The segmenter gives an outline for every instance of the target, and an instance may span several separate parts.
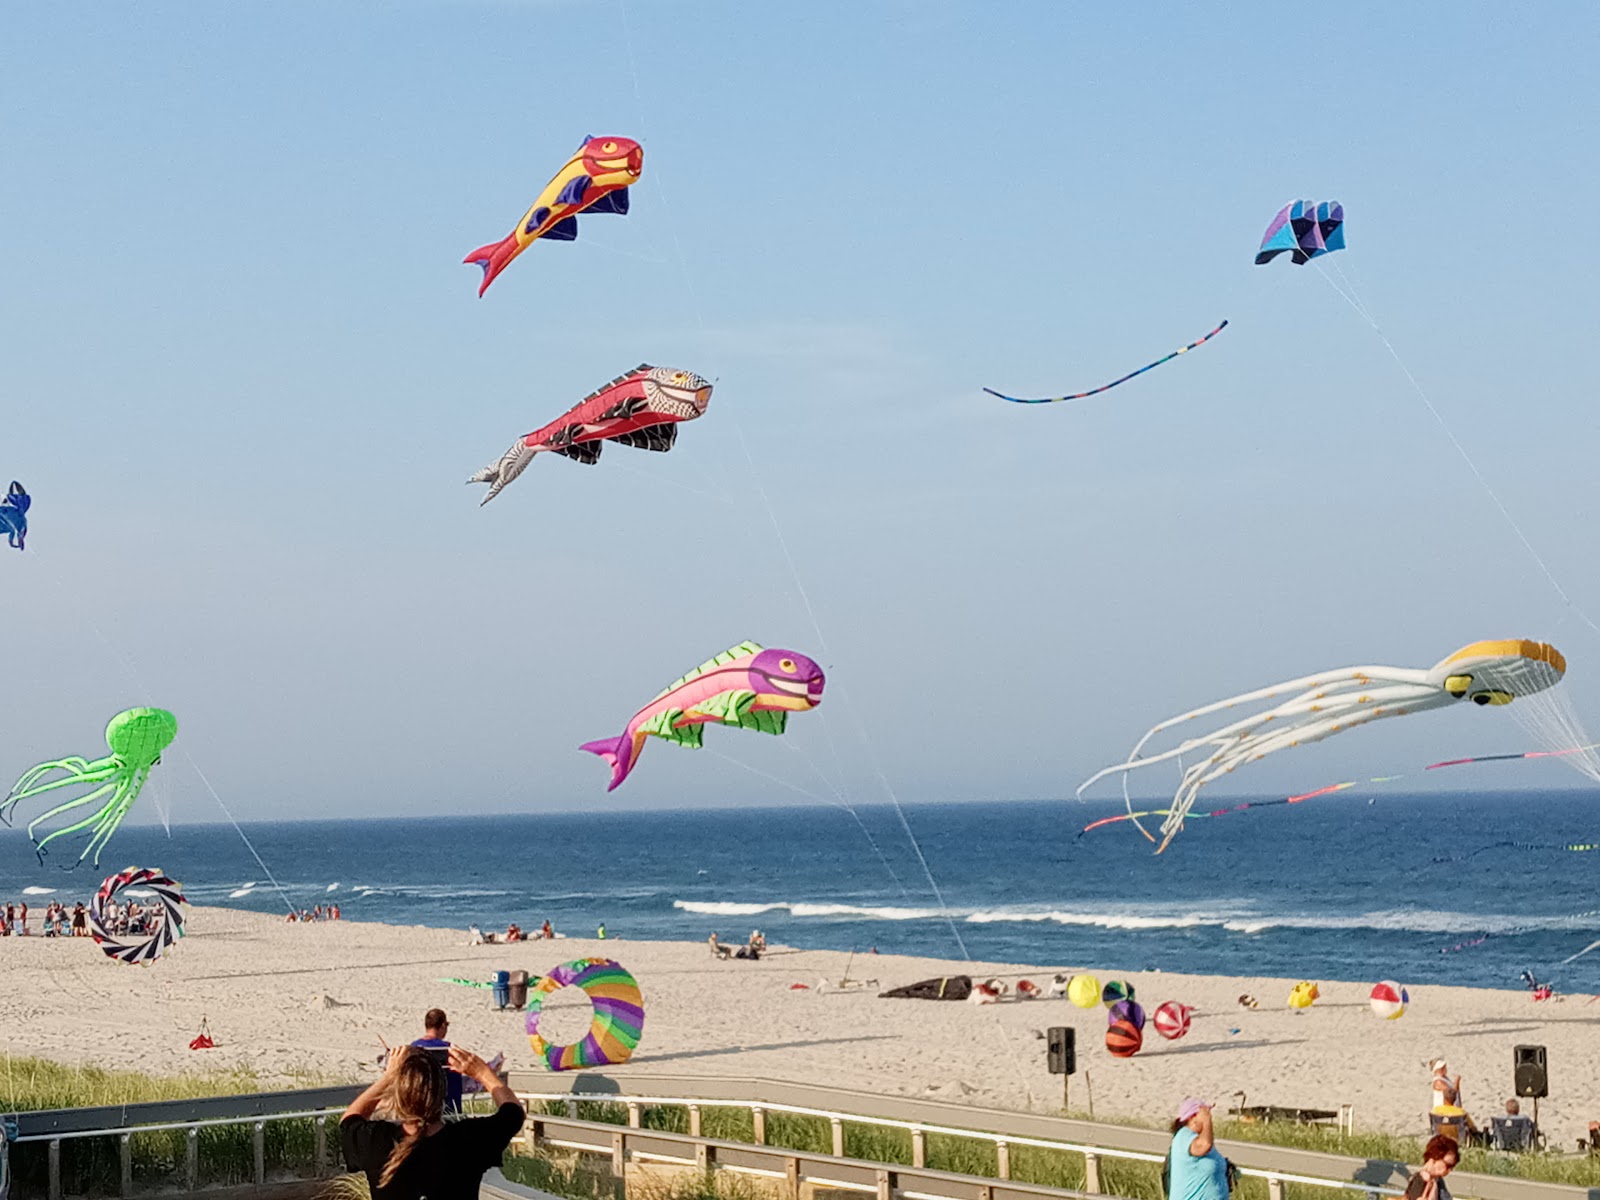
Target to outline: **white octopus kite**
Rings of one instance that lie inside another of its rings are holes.
[[[1567,666],[1561,653],[1546,643],[1514,639],[1474,642],[1426,670],[1375,666],[1347,667],[1310,675],[1210,704],[1161,722],[1143,735],[1124,762],[1102,769],[1078,788],[1078,796],[1102,778],[1140,768],[1210,749],[1209,756],[1186,767],[1161,829],[1160,854],[1180,831],[1203,786],[1272,752],[1318,741],[1372,721],[1448,706],[1465,698],[1480,706],[1509,704],[1513,699],[1541,692],[1561,681]],[[1293,694],[1275,706],[1209,733],[1195,736],[1162,753],[1140,756],[1153,737],[1179,724],[1241,705],[1270,701],[1287,692]],[[1154,838],[1134,819],[1134,824],[1153,842]]]

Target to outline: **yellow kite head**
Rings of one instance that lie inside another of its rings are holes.
[[[1505,705],[1520,696],[1526,696],[1549,689],[1563,678],[1566,668],[1565,659],[1558,650],[1546,643],[1520,639],[1477,642],[1462,648],[1433,667],[1428,677],[1454,699],[1467,698],[1480,705]]]

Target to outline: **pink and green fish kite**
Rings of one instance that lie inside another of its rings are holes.
[[[604,759],[613,768],[608,792],[621,784],[637,762],[647,736],[653,735],[683,746],[701,748],[705,723],[720,723],[777,735],[785,731],[788,712],[813,709],[820,703],[825,684],[824,672],[812,659],[790,650],[769,649],[747,640],[712,658],[667,687],[629,720],[622,734],[579,747]]]

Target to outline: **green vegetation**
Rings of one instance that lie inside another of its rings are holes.
[[[1218,1125],[1219,1138],[1405,1164],[1420,1163],[1423,1139],[1365,1132],[1343,1135],[1334,1126],[1285,1123],[1223,1122]],[[1463,1153],[1462,1170],[1600,1189],[1600,1160],[1583,1157],[1501,1153],[1471,1148]],[[1020,1181],[1080,1191],[1086,1184],[1084,1157],[1074,1152],[1016,1145],[1010,1147],[1011,1177]],[[990,1141],[951,1134],[926,1134],[926,1162],[930,1169],[993,1177],[998,1167],[996,1148]],[[842,1125],[846,1157],[905,1166],[913,1161],[910,1131],[848,1120]],[[832,1126],[827,1118],[767,1112],[767,1143],[807,1153],[832,1153]],[[1139,1200],[1161,1200],[1160,1165],[1102,1156],[1099,1181],[1105,1194]],[[701,1132],[710,1139],[753,1143],[753,1120],[748,1109],[709,1107],[702,1109]],[[581,1166],[563,1170],[547,1165],[541,1169],[555,1172],[551,1182],[535,1185],[577,1200],[612,1200],[610,1172],[602,1170],[603,1192],[565,1190],[556,1184],[567,1178],[579,1189],[601,1187]],[[646,1106],[640,1114],[643,1128],[679,1133],[689,1132],[687,1107],[680,1105]],[[587,1118],[626,1124],[625,1104],[583,1101],[578,1107],[598,1114]],[[727,1200],[726,1183],[718,1183],[709,1191],[674,1192],[664,1200]],[[1268,1200],[1265,1180],[1244,1178],[1234,1200]],[[1286,1200],[1326,1200],[1326,1190],[1303,1184],[1286,1184]],[[566,1115],[564,1101],[542,1106],[553,1115]],[[517,1170],[529,1172],[528,1160],[520,1160]]]
[[[40,1059],[7,1057],[0,1061],[0,1101],[9,1112],[104,1106],[281,1090],[281,1085],[269,1086],[248,1069],[165,1077],[79,1066],[70,1067]],[[63,1189],[69,1194],[118,1191],[120,1177],[120,1150],[116,1137],[68,1139],[60,1143]],[[253,1128],[245,1124],[202,1129],[198,1135],[200,1183],[248,1183],[254,1175]],[[135,1187],[183,1184],[186,1160],[186,1134],[182,1130],[132,1134],[129,1141]],[[312,1160],[315,1142],[311,1120],[267,1122],[263,1133],[266,1171],[302,1170]],[[12,1165],[20,1194],[43,1194],[47,1183],[47,1143],[29,1142],[11,1148]],[[290,1087],[318,1087],[324,1080],[309,1077],[294,1079]],[[329,1144],[336,1143],[337,1133],[330,1129]]]

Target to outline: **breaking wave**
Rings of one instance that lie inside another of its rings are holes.
[[[1334,930],[1448,934],[1544,929],[1600,928],[1600,914],[1576,918],[1565,916],[1533,917],[1509,914],[1481,914],[1420,910],[1337,914],[1315,913],[1259,913],[1235,909],[1151,912],[1082,912],[1057,910],[952,909],[948,916],[968,924],[1048,924],[1118,930],[1216,929],[1227,933],[1257,935],[1276,930]],[[788,901],[754,902],[728,901],[696,901],[676,899],[673,908],[689,913],[725,917],[785,913],[796,919],[816,918],[871,921],[943,921],[945,915],[939,909]]]

